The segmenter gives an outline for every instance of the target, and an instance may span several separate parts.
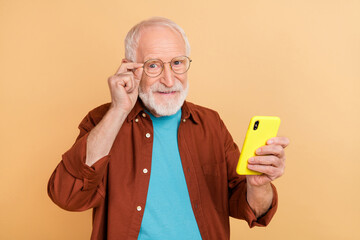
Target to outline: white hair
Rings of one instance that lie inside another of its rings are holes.
[[[141,30],[148,27],[155,26],[164,26],[176,31],[181,34],[182,37],[185,43],[186,53],[188,57],[190,53],[190,45],[188,41],[187,37],[183,29],[174,22],[171,20],[166,18],[160,17],[153,17],[151,18],[143,21],[137,24],[131,28],[127,35],[125,39],[125,58],[133,62],[136,62],[136,53],[138,46],[139,41],[141,34]]]

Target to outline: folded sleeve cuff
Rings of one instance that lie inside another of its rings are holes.
[[[263,215],[258,218],[257,219],[253,211],[249,205],[247,201],[247,197],[246,190],[241,194],[237,200],[230,200],[229,205],[230,203],[230,212],[233,217],[243,219],[247,221],[250,228],[257,226],[263,227],[267,226],[270,222],[276,211],[278,206],[278,197],[277,192],[275,187],[272,183],[271,186],[273,190],[273,197],[272,204],[268,211]]]
[[[89,132],[79,139],[75,143],[70,150],[63,154],[63,162],[66,169],[70,174],[76,178],[83,180],[83,191],[92,189],[97,187],[100,183],[102,179],[106,169],[108,163],[110,158],[110,155],[105,156],[97,161],[97,162],[90,167],[85,164],[86,158],[86,151],[87,139]]]

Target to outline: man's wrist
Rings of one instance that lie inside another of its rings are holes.
[[[127,111],[120,107],[115,105],[111,104],[109,108],[107,113],[108,115],[117,116],[124,116],[126,117],[130,112],[131,111]]]
[[[264,215],[271,208],[273,200],[274,195],[272,187],[270,183],[263,185],[259,186],[255,186],[248,183],[247,184],[247,200],[250,207],[254,213],[257,218],[258,218]]]
[[[248,182],[250,181],[247,181],[247,188],[257,192],[266,192],[271,190],[272,192],[272,188],[270,182],[262,185],[253,185]]]

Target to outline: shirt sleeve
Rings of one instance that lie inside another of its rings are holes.
[[[246,220],[250,227],[259,226],[266,226],[269,224],[277,209],[278,201],[278,197],[277,192],[275,186],[271,184],[273,191],[273,199],[272,204],[268,211],[263,215],[261,217],[257,218],[247,202],[247,191],[246,178],[245,176],[241,176],[236,173],[236,168],[240,153],[238,146],[234,142],[224,123],[220,119],[221,123],[222,135],[224,138],[226,157],[228,172],[229,200],[229,206],[230,216],[234,217],[234,218]]]
[[[92,119],[90,112],[79,125],[80,133],[75,143],[67,152],[63,154],[61,162],[58,165],[51,176],[48,183],[48,195],[57,205],[66,210],[73,211],[83,211],[98,206],[105,197],[105,192],[104,187],[106,184],[105,174],[110,157],[110,155],[105,156],[90,167],[85,164],[86,156],[86,152],[87,138],[90,131],[95,125],[94,119]]]

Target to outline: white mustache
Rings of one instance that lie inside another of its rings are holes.
[[[167,92],[182,91],[183,89],[182,84],[178,81],[176,81],[174,85],[170,88],[167,87],[161,83],[158,82],[154,84],[150,87],[150,90],[153,92]]]

